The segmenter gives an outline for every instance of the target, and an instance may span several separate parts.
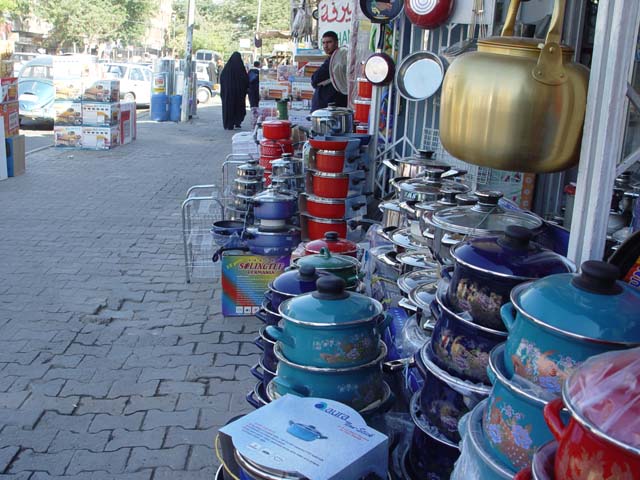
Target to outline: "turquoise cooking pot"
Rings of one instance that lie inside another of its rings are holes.
[[[299,396],[325,398],[341,402],[355,409],[360,410],[375,402],[383,399],[385,395],[385,386],[382,373],[381,364],[387,353],[384,343],[380,342],[378,358],[364,365],[347,368],[323,368],[300,365],[292,362],[285,358],[278,343],[274,349],[278,361],[277,376],[273,380],[276,392],[280,396],[290,393]]]
[[[588,261],[583,263],[580,274],[558,274],[516,286],[510,293],[511,301],[501,308],[501,315],[509,334],[506,342],[505,359],[505,370],[508,377],[517,374],[541,386],[555,395],[560,395],[562,386],[565,380],[577,366],[589,357],[603,352],[640,346],[640,292],[619,280],[619,268],[604,262]]]
[[[381,333],[389,323],[390,317],[383,316],[383,307],[379,302],[363,295],[345,291],[345,281],[330,274],[318,279],[316,285],[317,291],[297,296],[282,303],[279,307],[282,326],[267,326],[267,333],[279,342],[282,353],[288,360],[301,365],[328,368],[351,367],[366,364],[379,356],[379,342]]]
[[[348,288],[356,287],[362,276],[359,272],[360,267],[360,263],[356,258],[346,255],[336,254],[332,254],[328,248],[322,247],[319,254],[307,255],[297,259],[293,263],[294,266],[299,268],[305,265],[314,267],[319,272],[327,272],[343,279],[346,283]]]
[[[516,471],[529,466],[537,448],[553,439],[553,437],[544,420],[543,413],[544,406],[555,397],[541,387],[521,378],[507,378],[504,357],[505,346],[501,343],[491,351],[487,372],[494,387],[487,401],[482,423],[482,427],[489,452],[503,464]]]

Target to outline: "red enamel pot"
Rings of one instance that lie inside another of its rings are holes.
[[[337,231],[327,231],[323,238],[308,242],[305,246],[305,255],[318,254],[320,253],[322,248],[327,248],[332,253],[336,253],[350,256],[357,258],[358,247],[355,243],[340,237]]]
[[[355,128],[355,132],[361,134],[368,134],[368,123],[360,123],[362,124],[357,124]]]
[[[267,187],[271,185],[271,172],[266,170],[265,169],[264,176],[265,182],[265,186]]]
[[[345,150],[348,144],[348,141],[331,140],[315,139],[311,138],[309,141],[311,147],[317,150],[327,150],[336,151]]]
[[[286,138],[277,140],[265,139],[260,141],[260,154],[264,156],[272,156],[281,157],[283,153],[289,153],[293,154],[294,150],[292,141]]]
[[[445,23],[452,14],[454,7],[454,0],[406,0],[404,10],[406,16],[412,24],[424,29],[434,29]]]
[[[345,166],[345,151],[319,150],[315,154],[315,167],[318,171],[330,173],[339,173],[343,171]]]
[[[361,77],[357,79],[357,92],[359,97],[365,99],[371,99],[372,96],[373,84],[366,79]]]
[[[347,205],[347,200],[343,198],[324,198],[306,194],[306,210],[309,215],[316,217],[334,219],[344,219],[349,213],[346,208],[351,208],[356,210],[364,206],[364,203],[354,203],[348,206]]]
[[[339,198],[343,199],[347,197],[350,189],[351,183],[363,181],[365,179],[357,179],[351,180],[350,174],[342,173],[329,173],[314,171],[312,174],[312,192],[315,196],[327,198]]]
[[[345,220],[327,219],[310,216],[306,216],[307,220],[307,228],[309,239],[311,241],[324,238],[327,233],[332,232],[337,233],[339,237],[346,237],[347,233],[347,223]]]
[[[271,171],[271,163],[272,161],[280,159],[281,157],[280,155],[276,156],[270,155],[261,155],[259,159],[259,164],[267,170]]]
[[[354,116],[355,121],[363,123],[368,123],[371,104],[371,100],[354,100],[354,105],[355,109]]]
[[[564,424],[560,416],[560,412],[563,407],[563,399],[558,398],[547,404],[544,410],[544,418],[552,433],[559,443],[555,459],[555,476],[564,480],[589,480],[595,478],[602,480],[610,480],[626,478],[635,478],[640,470],[640,450],[635,447],[625,444],[602,431],[574,408],[570,401],[566,403],[566,388],[563,392],[564,404],[572,415],[568,425]]]
[[[262,126],[263,132],[263,136],[267,139],[276,140],[283,139],[287,139],[291,137],[291,122],[284,120],[270,120],[263,122]]]

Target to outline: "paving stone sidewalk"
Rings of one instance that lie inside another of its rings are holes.
[[[260,324],[256,318],[225,318],[221,316],[219,282],[185,283],[181,234],[180,205],[189,186],[217,181],[223,159],[230,152],[232,132],[222,130],[220,106],[201,109],[191,124],[157,123],[141,120],[135,143],[104,152],[49,149],[28,156],[26,175],[0,182],[0,478],[31,479],[213,479],[217,463],[213,449],[214,433],[232,417],[250,410],[243,397],[253,384],[249,369],[258,357],[252,342]]]

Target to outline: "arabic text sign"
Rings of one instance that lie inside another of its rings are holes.
[[[349,45],[351,27],[352,13],[351,0],[321,0],[319,4],[319,30],[320,38],[327,31],[334,31],[338,36],[339,42],[339,46]]]

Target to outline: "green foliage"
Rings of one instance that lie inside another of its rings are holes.
[[[2,14],[7,13],[11,14],[16,10],[17,6],[17,2],[14,0],[0,0],[0,11]],[[0,23],[4,23],[4,16],[0,14]]]
[[[150,14],[152,10],[152,0],[40,0],[36,6],[36,13],[54,26],[50,36],[51,43],[56,46],[69,45],[73,43],[84,45],[113,40],[120,40],[125,44],[133,43],[141,38],[146,29]]]
[[[244,38],[253,39],[255,33],[258,8],[258,0],[224,0],[217,2],[197,0],[196,5],[197,10],[196,21],[193,38],[193,49],[210,49],[221,53],[226,58],[234,51],[239,50],[239,39]],[[275,30],[288,30],[290,26],[290,0],[262,0],[262,6],[260,24],[260,31]],[[174,5],[175,20],[168,46],[175,54],[183,55],[185,46],[186,0],[175,0]],[[284,40],[263,40],[263,51],[270,52],[274,43],[280,43]]]

